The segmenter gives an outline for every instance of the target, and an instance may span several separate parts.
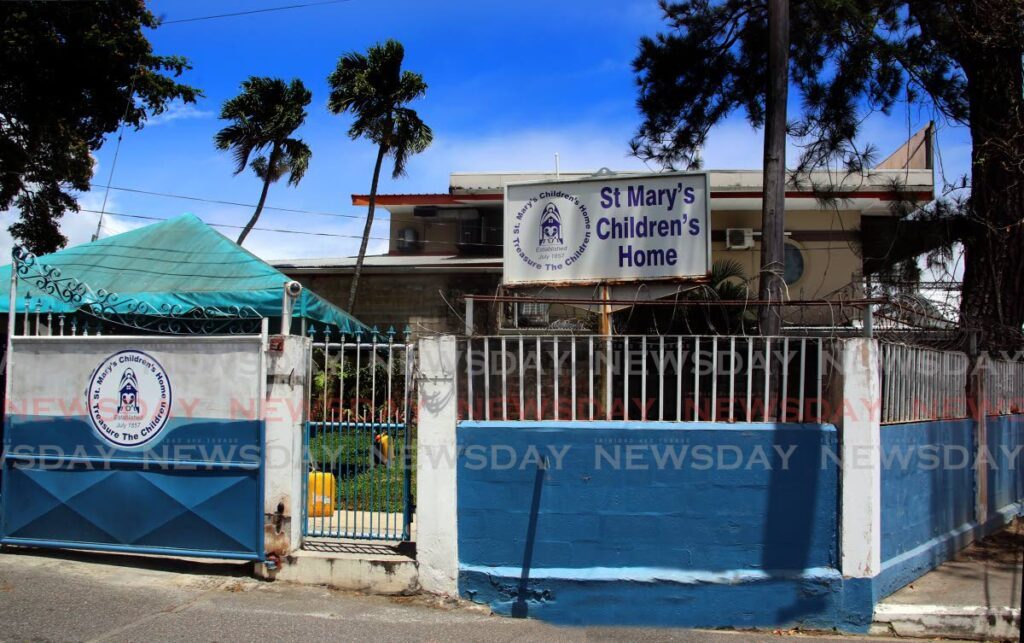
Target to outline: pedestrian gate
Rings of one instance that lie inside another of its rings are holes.
[[[396,343],[394,330],[384,334],[374,332],[368,337],[360,334],[331,341],[330,334],[312,344],[309,360],[313,379],[310,389],[310,417],[306,425],[303,448],[308,474],[305,478],[303,536],[409,541],[414,507],[413,453],[416,433],[409,417],[414,351],[406,331],[403,343]]]
[[[12,336],[0,503],[0,543],[31,546],[263,560],[263,444],[262,398],[265,384],[264,335],[163,337],[153,336]]]

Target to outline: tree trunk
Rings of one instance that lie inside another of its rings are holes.
[[[785,157],[788,86],[789,12],[788,0],[768,0],[768,83],[766,94],[765,137],[764,141],[761,258],[759,280],[759,299],[772,303],[761,306],[759,312],[760,334],[767,336],[779,335],[781,328],[781,304],[783,291],[785,203]]]
[[[1003,20],[1006,14],[994,15],[979,10],[969,23],[978,33],[972,47],[965,47],[962,63],[968,80],[969,122],[972,139],[971,195],[969,207],[970,229],[964,240],[964,271],[960,315],[963,330],[977,333],[980,350],[1021,350],[1024,319],[1024,97],[1024,77],[1021,66],[1022,49],[1016,34],[1005,34],[1007,24],[992,24]]]
[[[381,143],[374,169],[369,197],[368,212],[355,268],[351,282],[347,310],[351,315],[354,311],[358,285],[364,261],[373,221],[375,208],[375,204],[381,166],[387,147]]]
[[[262,191],[256,208],[251,218],[245,225],[236,242],[240,246],[242,245],[257,222],[262,212],[268,192],[271,181],[271,169],[278,153],[276,144],[269,155],[268,162],[268,167],[264,181]]]

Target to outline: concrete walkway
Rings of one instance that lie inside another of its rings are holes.
[[[887,598],[876,607],[874,633],[888,632],[899,636],[931,638],[939,637],[984,640],[1017,640],[1020,608],[1022,550],[1024,546],[1024,521],[1018,520],[1015,524],[970,547],[956,557]]]
[[[331,514],[307,518],[307,533],[314,538],[323,538],[351,536],[372,534],[380,540],[402,540],[403,514],[371,511],[338,510]],[[410,540],[415,541],[416,531],[416,524],[414,519],[410,526]]]

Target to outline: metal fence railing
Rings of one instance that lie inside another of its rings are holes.
[[[459,364],[460,420],[540,421],[545,420],[586,421],[606,420],[759,422],[763,421],[818,422],[827,418],[827,391],[834,360],[832,340],[823,338],[728,336],[614,336],[523,335],[474,337],[461,340]]]
[[[1001,415],[1021,413],[1024,409],[1024,362],[1007,360],[985,359],[979,364],[984,380],[983,392],[985,413],[989,415]]]
[[[968,413],[966,390],[970,361],[967,355],[961,352],[936,350],[928,348],[882,342],[880,356],[882,398],[881,403],[881,423],[895,423],[967,417]]]

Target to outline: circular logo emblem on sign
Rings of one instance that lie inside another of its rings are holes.
[[[171,385],[166,372],[156,359],[144,352],[136,350],[124,350],[109,356],[93,372],[88,386],[87,397],[92,424],[101,438],[117,447],[130,448],[142,446],[154,440],[165,428],[170,412],[172,397]]]
[[[586,205],[582,203],[578,196],[558,190],[545,190],[530,198],[515,215],[512,243],[515,252],[523,262],[539,271],[557,272],[574,263],[582,257],[590,241],[591,235],[591,221]]]

